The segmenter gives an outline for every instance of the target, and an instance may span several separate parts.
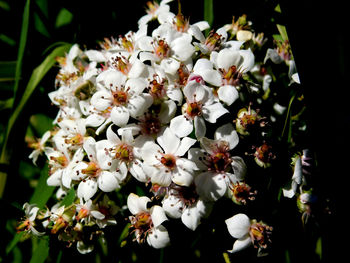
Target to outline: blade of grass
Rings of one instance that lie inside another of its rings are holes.
[[[30,263],[41,263],[45,262],[49,254],[49,244],[48,239],[43,239],[45,238],[41,239],[40,239],[36,248],[33,253]]]
[[[53,50],[37,68],[35,68],[19,102],[9,119],[5,136],[2,150],[0,158],[0,163],[4,164],[8,164],[10,159],[10,155],[7,148],[8,146],[8,139],[14,124],[27,102],[31,95],[37,87],[40,82],[49,70],[54,66],[56,62],[55,58],[58,56],[62,56],[68,51],[71,46],[70,44],[66,44],[58,47]],[[7,177],[6,173],[0,172],[0,198],[2,197],[6,181],[6,177]]]
[[[15,80],[14,93],[14,98],[16,98],[17,90],[18,90],[19,82],[21,75],[22,64],[27,38],[29,25],[30,11],[30,0],[27,0],[26,3],[23,14],[22,25],[20,38],[18,52],[16,68]]]
[[[210,26],[211,27],[213,23],[214,18],[213,5],[213,0],[204,0],[204,20],[208,22]],[[206,30],[206,34],[208,34],[209,30]]]

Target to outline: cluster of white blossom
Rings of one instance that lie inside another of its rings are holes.
[[[138,32],[129,32],[115,39],[105,39],[100,50],[81,50],[78,45],[73,45],[68,54],[58,60],[61,67],[56,79],[56,90],[49,94],[52,103],[59,108],[54,129],[47,132],[30,156],[35,163],[40,154],[47,156],[49,167],[48,185],[58,187],[57,198],[74,188],[77,198],[70,206],[60,206],[60,202],[50,210],[40,212],[35,206],[26,204],[27,219],[21,226],[39,235],[49,232],[58,235],[61,239],[76,244],[80,253],[88,253],[94,246],[84,240],[91,240],[91,236],[85,237],[84,228],[94,226],[100,229],[93,234],[100,236],[106,226],[116,224],[115,215],[121,211],[128,212],[131,232],[138,243],[146,243],[155,248],[161,248],[170,244],[171,235],[164,226],[164,222],[171,219],[179,219],[188,229],[195,230],[204,218],[209,217],[216,201],[222,198],[231,198],[236,205],[243,205],[254,199],[257,193],[246,182],[248,168],[244,158],[252,156],[260,167],[269,167],[274,157],[268,144],[263,143],[255,148],[252,155],[237,156],[235,149],[243,136],[247,136],[257,127],[264,126],[264,118],[249,105],[237,112],[232,112],[231,106],[240,100],[244,81],[249,72],[259,83],[249,84],[251,89],[268,90],[271,76],[260,69],[261,63],[255,61],[253,47],[265,44],[263,34],[256,35],[236,22],[211,31],[205,38],[204,31],[210,29],[209,24],[204,20],[191,25],[181,13],[175,14],[171,12],[168,4],[171,0],[163,0],[160,4],[150,3],[148,13],[138,21]],[[271,227],[240,213],[226,220],[228,231],[236,239],[231,253],[251,245],[264,250],[270,243]],[[109,193],[117,191],[131,184],[145,186],[151,189],[150,196],[140,196],[130,192],[127,198],[127,209],[109,198]],[[282,55],[270,50],[266,59],[284,59]],[[160,25],[150,32],[148,22],[157,19]],[[225,118],[229,120],[224,123],[218,121]]]

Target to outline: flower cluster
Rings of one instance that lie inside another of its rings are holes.
[[[289,82],[299,82],[289,49],[284,45],[265,51],[266,57],[258,61],[255,52],[261,53],[266,42],[263,33],[255,34],[245,16],[216,30],[211,30],[206,20],[191,24],[180,11],[177,15],[170,12],[169,1],[164,0],[159,4],[149,2],[147,14],[138,20],[138,32],[129,32],[117,38],[104,39],[99,50],[90,49],[82,50],[76,43],[65,57],[59,59],[60,69],[55,81],[57,89],[49,94],[50,101],[60,109],[54,121],[55,127],[44,135],[30,156],[35,163],[41,154],[47,157],[49,169],[48,185],[58,187],[56,204],[50,209],[38,212],[38,208],[32,205],[25,204],[27,218],[19,228],[28,230],[35,234],[52,234],[71,245],[75,243],[80,253],[90,252],[93,248],[93,240],[104,235],[105,227],[117,224],[116,215],[121,214],[128,218],[130,233],[138,243],[146,243],[155,248],[161,248],[170,244],[172,234],[166,228],[166,221],[181,220],[184,226],[195,231],[201,222],[209,217],[216,203],[223,199],[232,200],[234,211],[253,202],[259,194],[257,184],[248,164],[255,167],[253,171],[270,169],[277,157],[270,135],[274,124],[286,107],[268,99],[273,78],[264,65],[270,60],[274,63],[286,62],[290,69]],[[272,227],[258,219],[251,219],[242,212],[226,219],[228,231],[236,240],[231,253],[252,245],[265,253],[271,244]],[[112,194],[131,188],[123,204]],[[70,205],[61,205],[61,199],[72,191],[75,197]],[[143,196],[135,193],[136,186],[149,190]],[[160,24],[152,30],[148,23],[153,19]]]

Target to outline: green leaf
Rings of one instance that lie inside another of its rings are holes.
[[[27,38],[29,24],[30,12],[30,0],[27,0],[24,10],[23,15],[21,32],[19,44],[17,60],[16,68],[14,92],[14,98],[16,98],[16,94],[18,89],[19,81],[21,76],[22,62],[24,54]]]
[[[56,187],[48,186],[47,183],[48,174],[49,170],[47,164],[41,171],[39,180],[32,197],[31,198],[29,202],[31,204],[36,204],[40,209],[43,208],[52,195]]]
[[[30,123],[34,130],[36,135],[40,137],[42,137],[45,132],[52,129],[53,125],[53,119],[52,119],[47,116],[43,114],[34,114],[36,115],[32,115],[30,119]]]
[[[70,189],[68,193],[61,202],[60,206],[64,206],[66,207],[72,204],[73,204],[74,201],[76,196],[75,193],[75,189],[73,188],[71,189]]]
[[[322,239],[320,236],[317,240],[316,245],[315,253],[318,255],[321,260],[322,260]]]
[[[45,25],[37,13],[34,13],[34,25],[36,30],[43,35],[49,38],[50,36],[50,35]]]
[[[282,25],[278,24],[277,23],[277,28],[283,40],[284,41],[288,40],[288,36],[287,34],[286,27]]]
[[[13,98],[9,98],[9,99],[2,101],[0,101],[0,111],[7,109],[11,109],[13,104],[14,99]]]
[[[22,238],[24,236],[25,232],[19,232],[21,233],[16,233],[14,237],[11,242],[10,242],[6,248],[6,253],[7,255],[14,249],[17,244]]]
[[[21,112],[23,108],[38,85],[42,79],[46,74],[53,66],[56,62],[55,58],[58,56],[62,56],[68,51],[71,46],[70,44],[65,44],[54,49],[36,69],[33,72],[21,99],[16,107],[9,120],[5,137],[4,145],[2,150],[1,159],[0,161],[3,163],[7,163],[9,158],[6,153],[7,142],[9,135],[16,120]],[[1,197],[1,190],[0,195]]]
[[[16,69],[17,62],[15,61],[0,61],[0,82],[2,78],[3,79],[15,79]]]
[[[55,23],[56,28],[58,28],[68,24],[72,21],[73,17],[73,14],[71,12],[64,8],[62,8],[59,12],[56,19],[56,25]]]
[[[214,0],[204,0],[204,20],[208,22],[211,27],[214,19],[214,18],[213,1]]]
[[[15,46],[16,42],[16,41],[4,34],[0,34],[0,40],[6,43],[11,46]]]
[[[4,1],[0,1],[0,8],[4,9],[6,11],[10,11],[10,7],[8,3]]]
[[[49,254],[49,244],[48,239],[43,238],[39,240],[39,243],[33,253],[30,263],[41,263],[45,262]]]
[[[42,13],[42,15],[43,13],[45,17],[48,18],[48,0],[35,0],[36,5],[37,5]]]

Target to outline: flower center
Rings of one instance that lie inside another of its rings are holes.
[[[232,200],[237,204],[242,204],[246,205],[248,200],[252,200],[251,201],[255,199],[256,191],[254,192],[251,191],[251,187],[248,185],[244,183],[237,182],[237,183],[231,185],[230,189],[231,189],[233,196],[232,195]]]
[[[226,142],[222,141],[219,142],[219,143],[215,145],[216,150],[215,148],[212,155],[208,155],[206,159],[208,168],[208,170],[217,172],[222,173],[220,172],[225,172],[231,163],[232,161],[230,157],[229,148]]]
[[[101,170],[98,165],[94,162],[89,162],[87,167],[84,169],[82,169],[82,173],[87,175],[91,177],[97,177],[101,171]]]
[[[125,75],[127,75],[128,74],[130,70],[132,65],[129,62],[127,58],[123,57],[118,57],[117,55],[117,57],[113,59],[112,66],[119,71]]]
[[[65,143],[67,144],[76,145],[81,145],[83,142],[84,141],[84,137],[80,134],[76,134],[76,135],[70,138],[71,139],[66,138],[68,139],[65,139]]]
[[[188,187],[176,185],[177,184],[172,183],[171,185],[171,189],[173,190],[175,190],[171,193],[175,196],[180,199],[183,204],[187,207],[190,207],[195,204],[199,197],[199,196],[196,191],[195,186],[196,185],[192,184]]]
[[[217,33],[216,33],[212,30],[211,32],[210,30],[209,36],[206,38],[205,43],[205,44],[210,51],[218,50],[220,47],[222,41],[221,37],[222,36]]]
[[[129,52],[131,53],[134,49],[134,45],[132,41],[131,41],[125,36],[123,36],[120,38],[121,46]]]
[[[170,48],[169,46],[164,40],[160,39],[154,45],[154,52],[157,57],[161,59],[168,57],[170,53]]]
[[[154,1],[154,2],[149,1],[145,4],[147,5],[146,11],[147,13],[152,15],[153,16],[154,16],[156,11],[159,7],[158,3]]]
[[[253,244],[255,248],[259,248],[266,249],[271,242],[272,227],[269,226],[261,222],[256,222],[254,219],[253,223],[250,228],[250,236],[252,240]]]
[[[121,90],[119,89],[112,93],[113,95],[113,103],[117,106],[125,106],[127,104],[128,100],[128,95],[127,91]]]
[[[132,160],[133,158],[133,151],[132,146],[128,145],[124,143],[117,146],[117,148],[115,150],[115,158],[120,160],[124,162],[128,162]]]
[[[149,93],[151,94],[153,98],[158,99],[163,98],[166,94],[165,85],[164,87],[164,82],[163,80],[160,84],[156,79],[153,79],[150,83],[149,89]]]
[[[139,243],[143,243],[145,241],[148,234],[152,229],[153,228],[153,224],[152,219],[150,213],[146,212],[140,212],[134,216],[130,216],[129,218],[131,223],[130,227],[134,229],[132,232],[135,232],[136,235],[136,239]]]
[[[151,135],[155,135],[159,132],[161,127],[161,123],[159,119],[155,116],[149,113],[147,114],[145,114],[143,118],[140,121],[141,130],[142,134]]]
[[[202,112],[202,103],[198,102],[194,101],[196,102],[191,102],[187,103],[187,105],[186,112],[189,117],[193,119],[193,118],[197,116],[201,116]]]
[[[164,154],[161,158],[161,160],[160,160],[162,164],[166,167],[170,169],[174,169],[176,165],[176,159],[174,155],[170,154]]]
[[[220,71],[222,75],[222,81],[224,85],[229,85],[238,86],[239,84],[240,79],[242,75],[241,74],[237,69],[238,68],[234,65],[227,70],[227,71],[224,69],[220,69]]]
[[[181,86],[185,86],[187,83],[189,75],[189,72],[186,66],[182,63],[181,62],[179,69],[177,70],[178,76],[178,81],[177,81]]]
[[[267,167],[271,165],[271,161],[275,158],[275,155],[271,152],[271,148],[273,148],[265,143],[264,144],[257,148],[256,149],[255,154],[254,152],[255,159],[258,164],[259,165],[263,167]]]

